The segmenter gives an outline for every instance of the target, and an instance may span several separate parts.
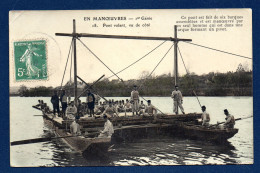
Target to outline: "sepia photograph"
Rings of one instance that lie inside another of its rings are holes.
[[[247,8],[239,9],[182,9],[104,10],[61,10],[9,11],[9,59],[10,167],[64,167],[109,166],[214,165],[229,165],[254,164],[253,113],[253,62],[252,39],[252,10]]]

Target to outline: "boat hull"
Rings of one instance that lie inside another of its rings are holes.
[[[181,133],[186,137],[197,140],[200,140],[211,141],[219,143],[223,143],[227,142],[227,140],[231,138],[237,133],[238,133],[238,129],[221,129],[214,127],[206,127],[199,125],[194,125],[181,124],[179,127],[180,133]]]
[[[76,137],[62,138],[61,138],[64,143],[65,143],[71,148],[75,151],[82,153],[86,153],[90,152],[95,149],[99,149],[96,151],[100,151],[101,153],[106,152],[111,145],[111,138],[86,138],[82,136],[74,136]],[[49,128],[53,129],[54,133],[59,137],[61,137],[70,136],[71,134],[67,132],[66,131],[65,129],[61,129],[55,125],[54,121],[47,115],[43,115],[44,122],[46,123]]]

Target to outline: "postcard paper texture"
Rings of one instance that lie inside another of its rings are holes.
[[[58,166],[96,166],[195,165],[222,164],[253,164],[253,131],[252,50],[252,9],[166,9],[162,10],[86,10],[64,11],[9,11],[9,74],[10,96],[10,166],[19,167]]]

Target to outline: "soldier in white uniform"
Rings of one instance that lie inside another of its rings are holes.
[[[116,116],[118,116],[118,113],[115,107],[113,106],[111,101],[109,101],[109,105],[105,110],[103,113],[104,116],[105,114],[110,118]]]
[[[177,115],[177,108],[179,107],[181,110],[183,114],[185,114],[184,109],[182,105],[183,99],[182,93],[178,90],[178,86],[176,84],[175,89],[172,93],[171,97],[174,101],[174,108],[173,113],[174,111]]]
[[[69,119],[75,119],[77,113],[77,109],[75,105],[74,106],[74,102],[71,102],[67,108],[66,111],[66,117]]]
[[[105,114],[104,117],[104,118],[106,121],[104,125],[104,131],[103,129],[98,137],[101,138],[108,138],[112,136],[114,132],[113,125],[109,120]]]
[[[134,88],[132,92],[131,91],[131,95],[132,109],[133,116],[135,111],[137,116],[138,115],[139,109],[139,92],[137,91],[137,87],[138,86],[134,85]]]
[[[202,117],[201,115],[202,122],[202,126],[209,126],[210,118],[209,114],[206,112],[206,107],[204,106],[200,107],[202,108]]]

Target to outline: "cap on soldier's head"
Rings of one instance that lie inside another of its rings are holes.
[[[223,111],[226,113],[228,113],[228,110],[226,109]]]
[[[137,87],[135,84],[133,87]]]
[[[177,85],[175,85],[175,88],[179,86]]]
[[[146,101],[149,103],[151,103],[151,100]]]
[[[206,109],[206,107],[204,105],[200,108],[205,109]]]
[[[105,113],[103,117],[105,120],[107,117],[107,115]]]

